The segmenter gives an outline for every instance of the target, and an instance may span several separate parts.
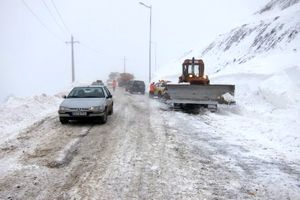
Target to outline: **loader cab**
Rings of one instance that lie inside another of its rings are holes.
[[[201,59],[197,60],[193,58],[194,59],[186,59],[183,64],[183,75],[186,76],[190,76],[188,77],[194,76],[199,77],[204,75],[204,64],[202,60]]]
[[[205,85],[209,84],[209,80],[207,76],[205,75],[204,74],[204,64],[203,60],[199,59],[191,58],[193,59],[187,59],[183,62],[182,67],[182,76],[179,77],[179,82],[188,82],[191,84],[201,84]]]

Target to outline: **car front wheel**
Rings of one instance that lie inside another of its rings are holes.
[[[107,110],[106,108],[104,114],[101,118],[101,123],[104,124],[107,122],[107,117],[108,113],[107,115]]]
[[[61,117],[59,119],[62,125],[63,124],[67,124],[68,123],[68,119]]]
[[[113,105],[111,105],[111,109],[109,113],[109,115],[112,115],[113,113]]]

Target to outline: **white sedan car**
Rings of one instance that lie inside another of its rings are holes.
[[[91,118],[100,120],[98,122],[106,123],[107,119],[107,115],[113,114],[113,101],[112,96],[110,92],[107,87],[100,85],[95,86],[77,87],[72,89],[68,96],[64,96],[65,100],[61,104],[58,111],[60,122],[63,124],[68,123],[69,120],[75,120]]]

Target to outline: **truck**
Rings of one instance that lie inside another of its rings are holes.
[[[174,84],[170,83],[166,85],[166,92],[165,96],[168,102],[172,104],[175,109],[185,109],[189,108],[202,107],[210,109],[212,111],[217,111],[217,105],[222,103],[231,104],[235,103],[234,98],[235,89],[235,85],[225,84],[211,84],[208,76],[204,74],[204,63],[202,59],[195,59],[194,57],[191,59],[187,59],[183,61],[182,68],[182,73],[179,79],[179,84]]]
[[[125,73],[120,73],[118,79],[117,78],[118,86],[121,87],[126,87],[126,86],[130,81],[134,79],[134,75],[129,73],[127,73],[123,72]]]

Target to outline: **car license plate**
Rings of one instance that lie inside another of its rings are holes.
[[[87,114],[87,112],[81,111],[77,111],[72,113],[74,117],[75,116],[86,116]]]

